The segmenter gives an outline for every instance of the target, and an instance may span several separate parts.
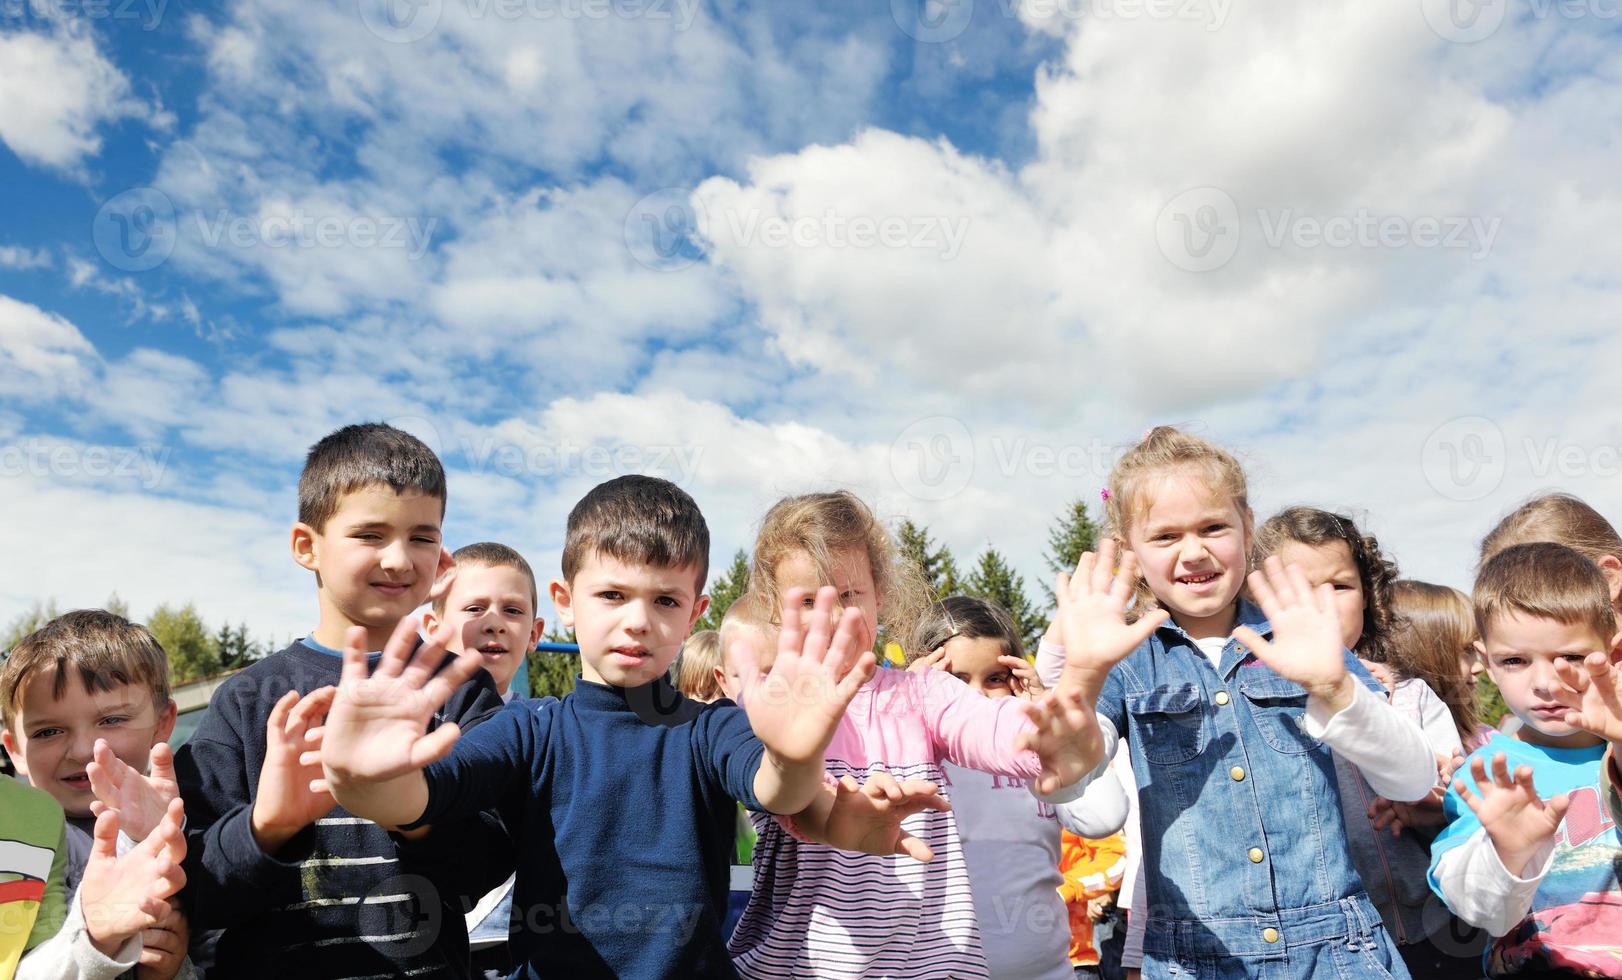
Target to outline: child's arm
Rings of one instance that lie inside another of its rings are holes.
[[[1500,937],[1526,918],[1537,890],[1552,861],[1556,832],[1569,804],[1564,794],[1543,802],[1534,789],[1531,767],[1522,765],[1512,776],[1502,752],[1492,758],[1492,778],[1489,782],[1482,754],[1471,758],[1470,769],[1480,795],[1473,794],[1462,780],[1455,780],[1453,790],[1457,799],[1467,806],[1480,826],[1461,844],[1447,848],[1446,838],[1439,838],[1432,873],[1433,886],[1452,911],[1462,919]],[[1448,828],[1455,838],[1471,824]]]
[[[1436,761],[1417,724],[1359,682],[1347,667],[1350,656],[1342,644],[1330,586],[1325,584],[1314,590],[1297,567],[1286,568],[1275,555],[1249,577],[1250,589],[1273,629],[1271,642],[1246,625],[1238,627],[1232,634],[1278,675],[1303,687],[1308,695],[1305,731],[1357,766],[1377,794],[1403,803],[1423,799],[1437,781]]]
[[[1058,821],[1063,828],[1080,837],[1098,839],[1109,837],[1122,829],[1129,814],[1130,802],[1120,780],[1113,771],[1107,770],[1098,777],[1088,782],[1080,798],[1071,801],[1054,804]]]
[[[450,630],[443,628],[414,650],[417,624],[410,616],[402,618],[373,672],[368,677],[365,630],[353,627],[346,638],[340,683],[320,739],[319,760],[331,796],[352,813],[393,829],[413,824],[423,816],[429,803],[429,789],[423,768],[448,754],[461,733],[457,724],[451,721],[428,733],[428,723],[456,689],[483,666],[478,651],[466,651],[440,671]]]
[[[861,786],[849,775],[834,783],[826,783],[809,806],[791,819],[791,832],[801,838],[845,850],[881,855],[908,855],[921,862],[929,862],[934,857],[931,849],[900,826],[905,818],[928,809],[947,811],[951,806],[938,793],[939,786],[924,780],[897,781],[886,772],[872,772]]]
[[[855,638],[860,612],[847,608],[829,634],[837,591],[827,586],[819,589],[808,621],[802,616],[803,590],[793,589],[784,597],[778,654],[768,675],[759,674],[753,652],[740,645],[732,652],[739,657],[743,705],[751,727],[765,748],[753,782],[754,797],[764,810],[775,813],[798,813],[809,806],[823,785],[824,754],[849,703],[876,668],[876,658],[869,652],[857,654]]]

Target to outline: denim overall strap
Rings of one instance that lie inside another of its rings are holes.
[[[1381,920],[1367,897],[1361,895],[1316,905],[1239,918],[1192,920],[1149,919],[1145,939],[1145,950],[1176,959],[1204,959],[1236,956],[1257,959],[1286,958],[1288,948],[1341,941],[1352,948],[1375,949],[1375,927]]]

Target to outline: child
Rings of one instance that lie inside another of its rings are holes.
[[[1112,535],[1128,547],[1115,570],[1115,540],[1082,557],[1074,576],[1059,576],[1057,592],[1067,671],[1095,695],[1106,750],[1117,732],[1127,740],[1138,784],[1148,910],[1143,973],[1153,977],[1181,971],[1204,978],[1408,976],[1350,861],[1331,752],[1356,764],[1376,791],[1395,800],[1418,800],[1436,783],[1436,762],[1417,725],[1386,703],[1381,689],[1345,645],[1330,585],[1310,588],[1302,571],[1272,557],[1248,580],[1257,604],[1241,596],[1253,532],[1244,471],[1226,451],[1172,428],[1158,427],[1115,464],[1106,505]],[[1129,610],[1140,568],[1150,606]]]
[[[710,549],[707,527],[691,497],[668,481],[630,475],[594,487],[569,515],[561,577],[548,587],[561,619],[580,638],[582,674],[566,699],[512,703],[493,720],[459,739],[453,725],[424,736],[421,728],[455,682],[477,666],[472,654],[463,654],[437,678],[429,680],[443,653],[436,635],[410,660],[410,623],[396,635],[370,681],[356,639],[346,649],[343,681],[326,725],[319,756],[334,796],[352,810],[390,826],[426,827],[497,803],[522,848],[514,896],[528,926],[512,938],[519,976],[734,977],[720,934],[734,799],[758,808],[795,813],[824,798],[821,755],[836,722],[875,660],[854,645],[855,615],[849,613],[831,628],[834,595],[825,589],[803,628],[797,606],[789,612],[772,672],[763,679],[745,664],[744,709],[725,701],[701,706],[673,690],[665,673],[707,603],[701,593]],[[861,837],[887,822],[892,843],[908,807],[896,806],[852,836]],[[932,793],[921,793],[911,806],[940,805]]]
[[[517,551],[495,542],[483,542],[458,548],[452,556],[455,573],[444,593],[433,598],[431,609],[423,614],[423,631],[430,635],[445,623],[453,630],[446,646],[451,653],[459,654],[471,648],[478,651],[502,701],[510,701],[517,695],[511,684],[527,655],[539,641],[544,631],[545,621],[537,615],[538,591],[532,569]]]
[[[1061,828],[1088,838],[1106,838],[1120,830],[1127,813],[1126,795],[1112,772],[1091,783],[1083,799],[1054,805],[1032,797],[1025,781],[963,768],[944,761],[941,766],[957,823],[990,975],[1068,980],[1073,974],[1065,930],[1057,926],[1069,920],[1062,894],[1067,879],[1060,872]],[[913,668],[940,669],[959,679],[984,698],[999,699],[1022,695],[1041,686],[1024,654],[1017,628],[1004,608],[983,599],[957,595],[932,605],[920,623],[910,648]],[[1077,871],[1078,880],[1091,872]]]
[[[1106,915],[1107,905],[1123,883],[1126,866],[1124,834],[1116,833],[1102,839],[1091,839],[1078,836],[1067,829],[1062,832],[1059,869],[1063,879],[1057,891],[1067,909],[1069,926],[1068,956],[1075,980],[1098,980],[1102,977],[1100,944],[1096,937],[1096,924]]]
[[[1399,624],[1394,645],[1397,661],[1442,698],[1466,752],[1475,751],[1493,730],[1480,721],[1475,694],[1477,679],[1486,667],[1474,650],[1477,636],[1469,597],[1450,587],[1412,580],[1399,580],[1391,585],[1391,605]]]
[[[928,811],[910,831],[935,857],[928,868],[891,857],[847,854],[803,840],[808,828],[800,816],[784,822],[756,814],[755,889],[728,946],[740,973],[747,977],[887,977],[988,976],[956,820],[950,812]],[[943,671],[883,670],[865,684],[839,723],[826,756],[829,777],[871,782],[880,778],[942,781],[944,761],[1019,780],[1034,779],[1049,794],[1079,780],[1085,771],[1077,764],[1089,733],[1076,730],[1067,703],[1050,694],[1041,706],[1015,699],[986,700]],[[858,610],[863,648],[909,640],[929,600],[921,579],[868,508],[848,491],[786,498],[767,513],[755,547],[750,589],[766,608],[777,608],[794,592],[832,584],[846,608]],[[1034,729],[1022,706],[1045,725],[1054,710],[1052,729]],[[1057,799],[1073,799],[1079,792],[1066,791]]]
[[[175,795],[172,760],[166,741],[176,721],[176,706],[170,695],[166,655],[148,629],[104,610],[76,610],[57,617],[18,642],[0,670],[0,739],[32,785],[51,794],[66,814],[65,892],[70,900],[78,888],[92,848],[98,788],[115,794],[109,802],[125,811],[123,821],[131,838],[143,839],[162,818]],[[151,975],[166,980],[186,969],[187,922],[176,904],[170,918],[143,935]],[[135,774],[130,783],[141,782],[150,762],[153,779],[168,789],[150,801],[126,806],[101,776],[109,767]]]
[[[685,696],[702,703],[708,703],[724,696],[718,679],[724,672],[721,668],[719,633],[715,630],[703,630],[693,634],[683,646],[676,664],[676,686]]]
[[[1462,743],[1448,707],[1403,658],[1392,641],[1397,621],[1392,608],[1391,587],[1398,573],[1373,536],[1362,533],[1348,517],[1309,507],[1290,507],[1264,522],[1257,532],[1253,561],[1275,554],[1286,564],[1301,568],[1310,586],[1331,586],[1342,642],[1370,668],[1386,675],[1390,703],[1419,724],[1433,753],[1445,761],[1462,754]],[[1474,955],[1454,956],[1449,916],[1439,915],[1426,880],[1430,835],[1415,828],[1414,816],[1435,815],[1429,826],[1441,826],[1442,787],[1438,785],[1424,801],[1404,807],[1410,822],[1385,832],[1384,804],[1353,765],[1337,753],[1334,760],[1350,854],[1363,884],[1409,968],[1416,976],[1473,980],[1477,975]]]
[[[1511,545],[1541,541],[1560,543],[1572,548],[1594,562],[1605,576],[1613,608],[1622,616],[1622,538],[1611,524],[1593,508],[1575,496],[1563,493],[1552,493],[1532,498],[1504,517],[1482,540],[1480,562],[1483,566],[1495,554]]]
[[[0,774],[0,977],[10,978],[22,954],[55,935],[65,919],[67,904],[64,881],[67,855],[63,809],[49,794]]]
[[[741,659],[748,659],[754,669],[769,672],[777,643],[776,629],[771,623],[772,616],[761,597],[745,591],[726,611],[717,638],[719,662],[715,670],[715,681],[723,696],[737,701],[742,691]]]
[[[236,673],[217,690],[197,731],[177,755],[176,767],[188,817],[188,907],[204,928],[221,929],[214,969],[231,980],[419,975],[466,976],[469,969],[462,897],[483,895],[506,879],[497,857],[511,853],[497,818],[466,821],[457,848],[396,841],[374,823],[342,810],[319,784],[320,766],[300,760],[339,680],[347,631],[359,627],[364,650],[380,650],[399,620],[428,600],[436,577],[452,563],[440,540],[447,491],[441,462],[420,440],[387,425],[367,424],[340,428],[312,446],[300,477],[298,519],[290,532],[293,558],[314,575],[320,615],[312,634]],[[437,722],[468,727],[501,707],[489,673],[479,670],[453,694]],[[420,929],[422,917],[438,928]]]
[[[1607,751],[1606,738],[1572,724],[1572,707],[1561,699],[1562,680],[1574,677],[1591,655],[1602,662],[1622,647],[1606,578],[1592,561],[1566,546],[1543,542],[1506,547],[1483,564],[1472,595],[1487,671],[1522,724],[1513,738],[1496,734],[1470,757],[1445,802],[1450,823],[1434,843],[1430,879],[1439,896],[1461,917],[1497,936],[1484,963],[1491,976],[1520,974],[1622,978],[1622,882],[1622,840],[1604,803],[1607,788],[1601,767]]]

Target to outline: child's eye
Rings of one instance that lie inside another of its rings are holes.
[[[1566,654],[1562,655],[1561,659],[1574,664],[1581,664],[1586,660],[1587,654],[1576,653],[1572,654]]]
[[[60,734],[62,730],[57,728],[43,728],[34,732],[29,738],[38,739],[50,737]]]
[[[679,600],[669,596],[660,596],[656,601],[670,608],[676,608],[680,606]]]
[[[513,616],[520,616],[525,611],[517,607],[512,607],[510,606],[505,608],[505,614]]]
[[[414,543],[433,545],[438,543],[437,539],[430,536],[414,536],[412,539]]]
[[[619,591],[613,590],[604,590],[597,594],[599,598],[609,601],[617,601],[621,599],[622,595]]]
[[[380,540],[381,536],[374,532],[360,532],[353,536],[356,538],[365,541],[373,541]]]
[[[1221,523],[1209,525],[1204,529],[1205,533],[1210,534],[1218,533],[1227,529],[1228,525]]]
[[[101,720],[102,724],[107,725],[116,725],[125,723],[130,719],[126,716],[108,716]]]

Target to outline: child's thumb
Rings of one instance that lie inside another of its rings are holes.
[[[104,808],[96,820],[94,827],[91,853],[95,856],[112,859],[116,857],[116,843],[120,825],[120,814],[118,810],[110,808]]]

